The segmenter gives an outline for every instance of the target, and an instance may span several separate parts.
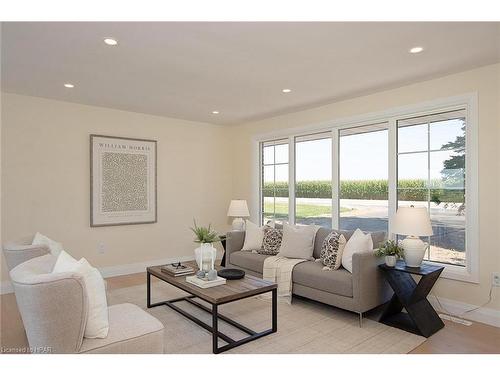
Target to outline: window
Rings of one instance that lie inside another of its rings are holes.
[[[295,137],[295,222],[299,224],[315,224],[329,228],[332,228],[332,141],[331,132],[323,133],[306,136]]]
[[[261,187],[262,195],[261,204],[262,202],[261,217],[262,223],[266,223],[270,220],[274,220],[279,222],[288,221],[289,200],[288,183],[289,179],[288,162],[289,155],[288,144],[288,139],[262,143],[261,153],[262,165],[262,174]]]
[[[431,245],[426,253],[426,259],[437,262],[465,266],[466,262],[466,237],[465,174],[466,168],[465,163],[466,119],[464,109],[424,116],[398,120],[398,166],[397,170],[398,176],[397,184],[398,206],[406,206],[413,205],[426,207],[430,214],[434,235],[428,239]]]
[[[477,282],[479,273],[477,159],[477,94],[470,94],[459,97],[441,99],[423,104],[388,110],[384,113],[364,115],[341,123],[315,127],[310,133],[302,129],[295,134],[284,132],[276,140],[260,142],[261,157],[260,182],[261,220],[287,221],[298,224],[315,224],[330,228],[353,230],[359,228],[365,231],[388,231],[390,238],[397,238],[390,232],[392,220],[398,207],[411,205],[427,207],[430,216],[434,234],[425,240],[430,244],[424,260],[445,265],[443,277],[466,281]]]
[[[340,194],[339,223],[339,228],[345,230],[354,230],[358,228],[365,231],[388,231],[388,123],[350,128],[340,130],[340,137],[339,144],[340,148],[339,165]]]

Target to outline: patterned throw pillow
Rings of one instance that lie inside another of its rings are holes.
[[[270,228],[265,228],[264,234],[263,245],[261,249],[256,251],[260,254],[269,255],[275,255],[279,253],[283,235],[283,229],[278,229],[272,228],[268,227]]]
[[[332,231],[325,239],[322,246],[320,257],[325,269],[336,270],[340,267],[342,259],[343,250],[346,244],[346,239],[342,234]]]

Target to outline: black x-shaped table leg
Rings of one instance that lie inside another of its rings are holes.
[[[445,326],[432,306],[426,298],[429,293],[442,272],[443,267],[433,266],[414,268],[405,267],[399,264],[393,268],[382,265],[380,266],[394,293],[389,303],[386,307],[380,319],[380,322],[398,328],[426,337],[430,336]],[[420,275],[421,278],[417,284],[411,275],[412,274]],[[403,307],[407,313],[403,312]]]

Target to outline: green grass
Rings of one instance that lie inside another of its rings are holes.
[[[331,206],[325,206],[309,204],[296,204],[296,218],[321,217],[331,217]],[[275,206],[276,212],[276,216],[288,216],[288,203],[276,203]],[[274,204],[271,202],[265,202],[264,209],[265,214],[271,213],[272,214],[274,210]],[[340,211],[343,212],[350,211],[350,209],[341,206]]]

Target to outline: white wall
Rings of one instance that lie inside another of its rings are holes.
[[[227,156],[227,129],[220,126],[166,118],[25,96],[2,94],[2,223],[3,241],[9,241],[39,231],[63,243],[64,247],[75,257],[85,257],[98,268],[192,255],[195,247],[189,229],[195,217],[200,225],[212,223],[217,230],[224,231],[228,228],[226,214],[231,192],[230,162]],[[158,223],[151,224],[93,228],[89,227],[89,178],[90,172],[89,137],[91,133],[107,135],[153,139],[158,141]],[[106,247],[106,254],[98,254],[97,247],[102,241]],[[2,280],[8,280],[6,268],[2,265]]]
[[[233,195],[255,202],[257,198],[252,196],[253,184],[251,173],[256,167],[252,140],[256,135],[284,129],[317,124],[348,117],[382,111],[387,109],[429,101],[434,99],[455,96],[473,92],[478,92],[479,179],[480,261],[480,284],[474,284],[440,278],[434,291],[440,297],[475,305],[479,305],[487,301],[493,271],[500,272],[500,154],[499,150],[500,138],[500,118],[499,114],[500,100],[500,63],[477,69],[374,94],[335,103],[311,109],[244,124],[230,129],[233,160]],[[500,310],[499,288],[494,291],[494,301],[488,306]],[[253,205],[252,210],[255,215],[258,211],[258,207]]]

